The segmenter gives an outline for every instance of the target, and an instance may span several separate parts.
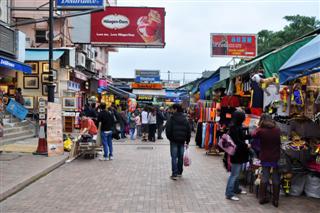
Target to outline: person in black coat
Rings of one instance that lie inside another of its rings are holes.
[[[181,106],[177,104],[173,105],[173,114],[168,121],[166,125],[166,135],[170,142],[170,147],[172,166],[172,174],[171,179],[175,180],[182,175],[183,169],[183,161],[184,149],[185,143],[187,147],[188,146],[191,136],[191,131],[188,120],[187,120],[185,115],[184,117],[183,111]]]
[[[159,107],[161,108],[157,110],[157,119],[156,117],[157,123],[157,127],[158,137],[156,138],[160,139],[164,139],[162,137],[163,127],[164,121],[166,118],[165,119],[164,109],[163,107]]]
[[[245,114],[242,110],[237,110],[232,114],[232,118],[230,126],[229,134],[233,141],[237,145],[235,153],[231,158],[231,173],[227,185],[225,194],[227,199],[235,201],[239,201],[239,198],[234,195],[236,194],[246,194],[246,192],[240,189],[239,184],[239,177],[242,167],[244,163],[248,162],[249,158],[249,153],[250,145],[245,142],[247,138],[244,129],[242,125],[245,119]]]

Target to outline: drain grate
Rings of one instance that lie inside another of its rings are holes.
[[[137,147],[137,149],[142,150],[153,150],[154,147],[148,147],[150,146],[146,147]]]

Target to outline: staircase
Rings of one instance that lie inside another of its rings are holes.
[[[4,127],[4,135],[0,140],[0,145],[8,144],[13,143],[17,141],[22,141],[25,139],[31,138],[35,136],[36,128],[34,124],[31,121],[27,120],[20,121],[20,120],[9,114],[5,114],[3,121]]]

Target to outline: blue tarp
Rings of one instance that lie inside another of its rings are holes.
[[[280,75],[280,83],[284,83],[291,80],[314,73],[320,71],[320,35],[319,35],[313,39],[308,43],[295,52],[288,60],[280,69],[279,71]]]
[[[38,49],[40,50],[32,49],[33,50],[28,49],[26,50],[25,61],[48,61],[49,59],[49,51],[46,49]],[[57,60],[63,55],[65,51],[63,50],[53,50],[53,59],[54,61]]]
[[[210,89],[214,84],[215,83],[219,81],[220,79],[220,77],[219,72],[216,72],[209,77],[209,78],[202,81],[199,86],[200,92],[200,99],[205,99],[205,95],[206,91]]]
[[[1,56],[0,57],[0,67],[3,67],[8,69],[17,71],[21,71],[25,73],[31,74],[32,72],[32,70],[30,66],[22,63],[18,61]]]

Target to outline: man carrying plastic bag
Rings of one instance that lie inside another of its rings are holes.
[[[172,165],[172,172],[171,179],[173,180],[177,180],[177,178],[182,176],[183,169],[184,151],[184,145],[188,150],[188,145],[190,141],[191,136],[191,132],[188,120],[186,118],[183,112],[181,105],[175,104],[173,106],[173,114],[168,121],[166,127],[166,135],[170,142],[170,149]]]

